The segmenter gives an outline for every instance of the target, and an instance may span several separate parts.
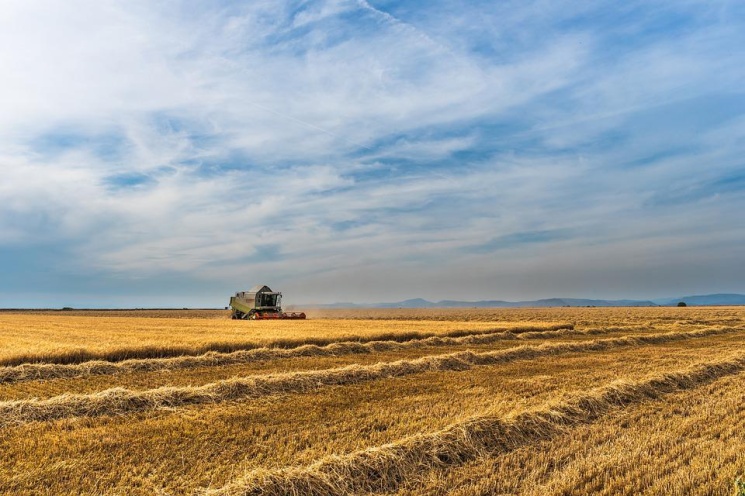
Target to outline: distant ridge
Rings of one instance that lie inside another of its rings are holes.
[[[443,300],[434,302],[419,298],[409,299],[397,302],[371,303],[367,304],[343,303],[312,305],[304,305],[320,308],[476,308],[517,308],[540,307],[642,307],[655,306],[674,306],[683,301],[689,306],[706,306],[745,305],[745,294],[711,294],[659,299],[653,300],[632,300],[628,299],[614,300],[607,300],[572,298],[553,298],[514,302],[499,300],[466,301],[450,300]]]
[[[712,294],[710,295],[704,295],[686,296],[677,298],[662,300],[654,300],[658,303],[664,305],[675,305],[679,302],[684,302],[688,305],[697,306],[737,305],[745,305],[745,295],[741,294]]]

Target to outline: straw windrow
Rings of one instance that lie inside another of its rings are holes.
[[[145,410],[257,398],[275,394],[304,393],[328,386],[352,384],[386,378],[406,376],[431,371],[451,371],[466,370],[476,366],[499,364],[521,359],[528,359],[574,352],[600,351],[623,347],[670,342],[741,331],[735,327],[684,332],[676,332],[635,337],[624,337],[575,342],[544,344],[537,346],[525,345],[507,349],[480,353],[467,351],[441,355],[431,355],[417,359],[386,362],[363,366],[357,365],[331,369],[252,376],[230,379],[195,387],[166,387],[142,391],[115,388],[92,394],[67,394],[43,400],[31,399],[0,402],[0,427],[36,421],[48,421],[65,418],[128,414]]]
[[[305,336],[297,338],[272,339],[269,343],[255,340],[242,342],[206,342],[202,344],[190,346],[158,345],[114,348],[106,350],[72,349],[53,352],[20,354],[0,358],[0,366],[16,366],[24,364],[77,364],[92,361],[118,362],[134,359],[151,359],[202,355],[210,352],[227,353],[265,348],[278,349],[292,349],[309,345],[324,346],[340,342],[339,338],[319,336]],[[456,337],[504,332],[510,332],[514,334],[571,329],[575,326],[570,323],[559,323],[561,324],[504,326],[478,330],[470,329],[456,329],[440,332],[414,330],[405,332],[373,332],[361,335],[353,335],[343,339],[360,344],[375,341],[384,341],[403,342],[431,337]]]
[[[661,374],[639,381],[616,381],[607,386],[591,390],[566,401],[549,404],[546,408],[524,412],[509,417],[478,416],[436,432],[409,437],[393,443],[340,456],[330,456],[312,465],[286,468],[276,470],[256,469],[221,488],[205,491],[210,496],[286,495],[290,494],[317,495],[344,495],[374,492],[394,491],[405,481],[428,470],[458,465],[485,456],[506,453],[534,442],[550,439],[565,432],[573,426],[591,422],[616,409],[645,401],[658,399],[667,394],[692,389],[726,376],[741,373],[745,368],[745,356],[741,353],[720,361],[701,364],[682,370]]]
[[[250,363],[265,360],[272,360],[302,357],[323,357],[356,354],[365,354],[435,347],[491,344],[499,341],[548,339],[575,336],[599,335],[628,330],[631,328],[613,328],[578,330],[563,328],[562,329],[516,333],[512,331],[505,331],[490,333],[479,332],[458,337],[438,336],[402,341],[391,340],[363,342],[353,341],[337,342],[323,346],[313,345],[305,345],[292,348],[261,348],[237,351],[229,353],[211,352],[196,356],[184,356],[168,358],[134,359],[117,362],[97,360],[71,364],[37,363],[24,364],[10,367],[0,367],[0,383],[11,383],[24,381],[109,375],[128,373],[160,371],[170,371],[200,367],[221,366]]]

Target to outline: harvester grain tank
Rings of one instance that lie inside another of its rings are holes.
[[[271,319],[306,319],[305,313],[283,312],[281,308],[281,302],[282,294],[279,292],[273,292],[267,285],[259,285],[254,287],[247,291],[237,292],[234,296],[230,298],[230,307],[232,310],[232,319],[248,319],[252,320]]]

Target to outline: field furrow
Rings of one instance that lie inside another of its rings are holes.
[[[422,496],[614,494],[695,495],[728,494],[736,476],[745,474],[741,449],[745,442],[745,309],[732,307],[711,308],[593,308],[328,311],[304,322],[234,322],[222,311],[153,311],[0,313],[0,452],[0,494],[26,495],[279,494],[388,494]]]
[[[44,421],[75,417],[88,417],[104,415],[119,415],[152,409],[260,398],[269,395],[311,392],[323,387],[353,384],[386,378],[398,377],[435,371],[464,371],[476,366],[493,365],[513,361],[580,352],[595,352],[624,347],[648,345],[742,332],[740,328],[714,328],[703,330],[657,334],[643,336],[600,339],[581,342],[548,343],[536,346],[527,345],[501,350],[478,353],[467,351],[365,366],[356,365],[335,369],[236,378],[196,387],[167,387],[144,391],[134,391],[123,388],[115,388],[88,395],[65,395],[44,400],[20,400],[0,402],[0,426],[36,421]]]
[[[143,372],[170,371],[203,367],[218,367],[262,361],[306,357],[335,357],[344,355],[377,353],[429,348],[492,344],[501,341],[581,338],[627,331],[644,332],[648,328],[614,328],[575,330],[568,327],[554,330],[518,332],[514,330],[495,332],[473,331],[459,337],[437,336],[422,338],[410,338],[402,336],[395,340],[355,341],[336,342],[323,346],[309,344],[288,348],[261,348],[224,353],[212,351],[201,355],[166,358],[132,359],[116,362],[97,360],[69,364],[47,363],[26,363],[14,366],[0,367],[0,384],[28,381]]]
[[[62,316],[52,319],[45,315],[5,315],[0,312],[0,366],[12,366],[30,363],[74,364],[97,360],[113,362],[139,358],[143,359],[201,355],[210,352],[228,353],[259,348],[293,348],[309,345],[324,346],[343,341],[367,342],[374,341],[406,341],[437,336],[451,337],[502,332],[522,333],[574,328],[572,323],[515,323],[427,321],[407,322],[354,321],[275,321],[261,322],[218,320],[206,325],[204,319],[172,319],[152,318],[130,319],[119,317],[104,319]],[[95,325],[102,339],[92,339],[89,331]]]
[[[417,433],[435,431],[488,410],[498,416],[539,407],[544,403],[624,377],[635,379],[705,360],[713,360],[742,347],[743,342],[738,334],[708,338],[704,342],[689,340],[644,347],[620,348],[603,353],[581,353],[558,356],[549,360],[518,361],[493,367],[478,367],[462,373],[434,372],[351,385],[341,388],[324,388],[312,394],[271,396],[251,402],[225,403],[207,408],[181,408],[174,410],[153,410],[133,415],[79,418],[6,427],[0,440],[0,450],[3,454],[0,482],[0,493],[35,494],[38,486],[49,487],[49,494],[152,494],[156,493],[187,494],[202,486],[222,486],[241,473],[260,467],[274,468],[301,463],[310,464],[322,456],[347,453],[392,442]]]
[[[729,375],[738,374],[745,370],[745,354],[739,353],[725,359],[697,365],[688,369],[662,373],[641,381],[619,381],[542,409],[520,413],[506,418],[484,415],[454,424],[440,431],[411,437],[394,443],[341,456],[327,458],[307,467],[295,467],[272,471],[256,470],[223,487],[207,492],[212,495],[275,495],[302,494],[306,495],[355,494],[364,491],[393,491],[407,479],[430,468],[458,465],[486,455],[512,451],[522,446],[559,435],[571,427],[596,420],[612,410],[645,401],[658,399],[673,392],[692,389]]]
[[[745,441],[745,376],[740,374],[724,378],[700,388],[672,394],[662,402],[649,402],[625,409],[591,424],[577,426],[565,434],[503,454],[489,455],[465,464],[453,470],[437,469],[421,473],[403,484],[397,495],[465,496],[503,494],[534,496],[573,494],[597,494],[603,496],[625,494],[706,496],[734,494],[734,481],[737,476],[745,474],[742,452]]]

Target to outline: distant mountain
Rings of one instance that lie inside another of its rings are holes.
[[[419,298],[414,299],[410,299],[399,302],[393,303],[381,303],[376,305],[377,307],[384,308],[395,308],[399,307],[410,308],[430,308],[436,306],[436,304],[426,300]]]
[[[686,296],[678,298],[670,298],[662,300],[655,300],[662,305],[677,305],[678,302],[683,302],[690,306],[711,306],[734,305],[745,305],[745,295],[739,294],[712,294],[710,295],[702,295]]]
[[[506,308],[547,307],[560,307],[573,306],[577,307],[598,306],[656,306],[653,302],[649,301],[623,300],[603,300],[587,299],[565,298],[550,298],[544,299],[512,302],[499,300],[492,300],[471,302],[463,301],[442,301],[432,304],[436,307],[468,307],[491,308],[497,307]]]
[[[339,303],[315,305],[307,305],[319,308],[490,308],[567,307],[636,307],[659,306],[676,306],[680,300],[691,306],[741,305],[745,305],[745,295],[739,294],[713,294],[660,299],[656,300],[631,300],[627,299],[617,300],[580,299],[576,298],[554,298],[513,302],[498,300],[465,301],[451,300],[443,300],[436,302],[429,301],[421,298],[409,299],[397,302],[361,304],[349,303]]]
[[[562,298],[554,298],[537,300],[513,302],[498,300],[466,301],[446,300],[434,302],[418,298],[395,302],[375,303],[365,304],[341,303],[310,305],[319,308],[475,308],[516,308],[539,307],[583,307],[594,306],[619,307],[658,306],[654,302],[646,300],[605,300]]]

